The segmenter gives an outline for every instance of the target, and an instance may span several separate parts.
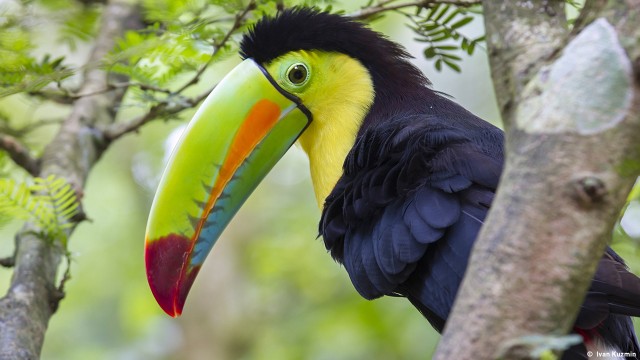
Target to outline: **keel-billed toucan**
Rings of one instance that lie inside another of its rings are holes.
[[[240,42],[243,62],[226,76],[204,102],[185,131],[168,164],[153,203],[147,229],[145,257],[149,284],[160,306],[172,317],[180,314],[190,288],[204,260],[227,223],[263,177],[296,140],[309,157],[313,187],[322,212],[319,231],[330,254],[345,267],[356,290],[368,300],[387,295],[406,297],[438,331],[442,330],[463,277],[474,242],[492,202],[503,167],[503,132],[431,88],[428,79],[408,61],[409,55],[402,47],[359,23],[344,17],[299,7],[259,21]],[[586,348],[640,353],[629,315],[640,316],[640,280],[627,270],[621,258],[608,248],[603,256],[573,329],[583,337],[585,342],[570,349],[563,358],[586,358]]]

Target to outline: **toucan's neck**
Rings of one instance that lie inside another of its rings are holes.
[[[309,157],[312,180],[318,205],[322,208],[325,200],[343,173],[343,164],[357,137],[366,128],[381,120],[390,119],[399,115],[399,106],[415,105],[440,97],[427,87],[428,80],[408,62],[398,59],[393,68],[379,69],[366,68],[361,62],[346,55],[333,53],[321,62],[330,75],[325,78],[321,93],[303,100],[315,118],[298,141]]]

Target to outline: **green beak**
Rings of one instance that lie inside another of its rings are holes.
[[[247,59],[231,71],[210,94],[192,119],[173,152],[160,182],[150,211],[145,240],[145,258],[148,281],[155,298],[164,311],[174,317],[181,314],[187,295],[204,260],[230,220],[258,184],[310,123],[311,115],[298,98],[281,90],[263,68],[251,59]]]

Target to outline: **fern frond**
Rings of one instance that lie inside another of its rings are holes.
[[[0,179],[0,212],[8,216],[25,220],[29,220],[33,219],[39,223],[44,223],[48,222],[48,215],[37,197],[31,194],[29,187],[24,183],[17,183],[12,179]]]
[[[67,229],[73,226],[71,219],[77,214],[79,205],[74,190],[64,179],[52,175],[44,179],[35,177],[33,185],[29,186],[25,183],[18,183],[12,179],[0,179],[0,218],[16,218],[33,222],[42,229],[45,235],[51,240],[59,240],[65,248],[67,241]]]
[[[41,178],[35,178],[32,189],[38,193],[44,205],[50,214],[50,222],[45,228],[53,238],[59,239],[66,248],[67,238],[67,229],[73,226],[71,219],[78,211],[78,204],[74,189],[62,178],[51,175],[45,179]]]

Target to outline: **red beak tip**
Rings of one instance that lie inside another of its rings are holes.
[[[174,318],[181,315],[183,306],[190,288],[200,267],[191,267],[185,264],[189,257],[191,240],[183,236],[174,234],[169,235],[153,241],[147,240],[145,250],[145,259],[148,283],[155,298],[160,307],[170,316]]]
[[[171,278],[172,279],[155,278],[148,271],[148,279],[151,290],[158,304],[162,309],[166,313],[171,317],[175,318],[181,315],[187,296],[200,267],[198,266],[189,271],[187,276],[176,281],[175,279]]]
[[[186,298],[197,273],[199,268],[191,272],[193,275],[184,281],[179,283],[172,289],[168,289],[165,287],[155,287],[153,283],[150,280],[150,286],[157,303],[166,314],[174,318],[179,317],[182,313]]]
[[[154,293],[157,302],[163,311],[168,315],[174,318],[178,317],[181,313],[181,308],[180,310],[176,309],[175,304],[175,299],[171,297],[165,298],[161,298],[159,297]]]
[[[167,315],[168,315],[173,318],[177,318],[181,315],[181,311],[177,311],[177,309],[172,309],[169,311],[163,309]]]
[[[156,279],[148,275],[149,284],[152,293],[156,301],[160,307],[165,313],[174,318],[180,315],[181,309],[176,309],[177,302],[176,297],[175,285],[171,287],[171,283],[162,281],[162,279]]]

